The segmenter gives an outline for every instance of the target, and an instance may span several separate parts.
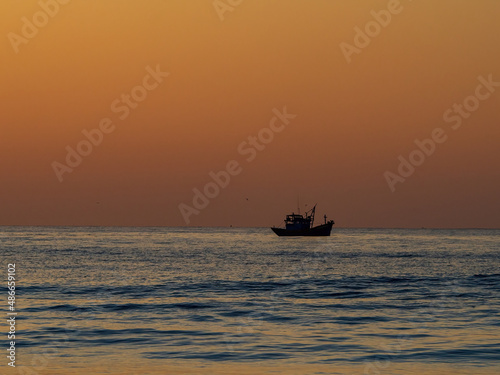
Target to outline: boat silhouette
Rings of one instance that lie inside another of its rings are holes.
[[[335,221],[331,220],[327,221],[327,216],[324,214],[324,224],[314,227],[314,221],[316,205],[303,215],[294,213],[287,215],[284,221],[285,223],[285,228],[271,227],[272,230],[279,236],[330,236],[332,227]]]

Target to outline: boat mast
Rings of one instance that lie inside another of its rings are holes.
[[[311,220],[311,228],[312,228],[314,223],[315,209],[317,204],[316,203],[311,211],[311,216],[310,214]]]

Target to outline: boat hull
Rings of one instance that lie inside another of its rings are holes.
[[[333,224],[333,221],[328,223],[311,228],[295,230],[289,230],[282,228],[278,228],[274,227],[270,228],[279,236],[330,236]]]

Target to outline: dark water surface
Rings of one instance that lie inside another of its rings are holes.
[[[0,373],[53,374],[418,374],[500,374],[500,230],[390,230],[336,229],[330,238],[278,238],[269,229],[171,228],[17,228],[0,228],[0,257],[5,281],[8,263],[16,263],[18,283],[17,362],[20,368],[7,368],[7,358],[0,365]],[[7,337],[3,335],[2,346],[7,348]]]

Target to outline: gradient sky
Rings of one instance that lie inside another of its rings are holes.
[[[169,226],[186,225],[178,209],[180,203],[191,204],[194,188],[202,189],[210,179],[209,172],[223,170],[228,160],[239,160],[243,171],[189,223],[194,226],[277,226],[287,212],[296,209],[298,196],[303,204],[318,204],[318,214],[328,213],[340,227],[500,227],[500,154],[498,150],[500,131],[500,86],[456,131],[442,119],[445,111],[475,92],[479,75],[500,82],[500,2],[496,0],[401,0],[402,11],[348,63],[339,46],[342,42],[354,44],[355,27],[363,28],[374,17],[369,13],[387,8],[388,1],[318,0],[246,0],[220,18],[211,0],[71,0],[15,52],[8,33],[22,35],[23,17],[30,19],[41,9],[37,1],[2,0],[0,7],[1,62],[0,77],[0,225],[86,225]],[[60,183],[52,168],[53,161],[64,162],[67,146],[75,147],[84,138],[81,131],[93,129],[108,116],[117,128]],[[404,183],[397,183],[395,192],[390,191],[383,172],[397,172],[399,155],[406,157],[416,148],[414,140],[429,138],[434,128],[444,128],[448,137]],[[124,121],[111,111],[111,103],[142,82],[148,65],[171,73]],[[250,163],[236,150],[240,144],[269,124],[275,107],[297,115]]]

